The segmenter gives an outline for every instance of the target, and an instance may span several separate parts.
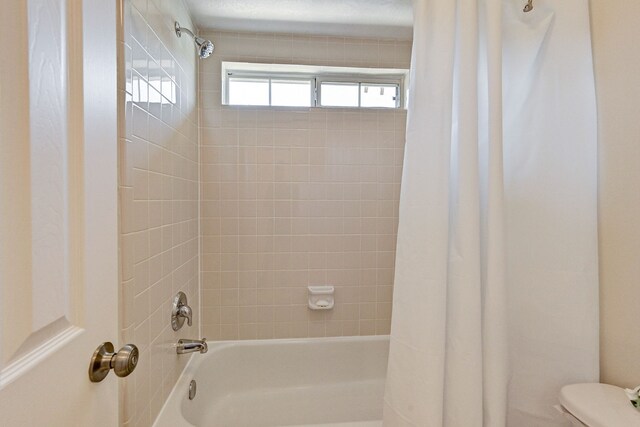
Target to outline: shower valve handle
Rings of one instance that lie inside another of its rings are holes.
[[[172,329],[175,331],[179,330],[183,325],[186,318],[188,326],[192,326],[192,319],[193,313],[191,308],[188,304],[186,295],[182,292],[178,292],[175,296],[173,300],[173,304],[171,316],[171,321]]]
[[[183,305],[178,309],[178,313],[177,315],[186,319],[187,321],[188,326],[192,326],[192,309],[187,305]]]

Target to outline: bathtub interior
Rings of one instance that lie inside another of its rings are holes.
[[[185,371],[183,384],[195,378],[198,389],[195,399],[190,401],[183,392],[180,404],[181,415],[190,424],[196,426],[262,427],[316,425],[377,426],[382,417],[383,398],[388,352],[388,337],[355,337],[351,338],[252,341],[225,343],[212,341],[209,353]]]

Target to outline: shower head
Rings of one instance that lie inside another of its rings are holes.
[[[528,0],[527,3],[522,11],[526,13],[532,11],[533,9],[533,0]]]
[[[175,23],[175,32],[177,37],[181,37],[183,31],[192,37],[197,47],[198,55],[202,60],[208,57],[212,54],[214,50],[214,46],[212,42],[208,40],[198,37],[190,30],[184,27],[181,27],[177,20]]]
[[[204,59],[211,55],[211,52],[212,54],[214,50],[214,46],[213,44],[210,40],[206,40],[199,37],[196,37],[194,40],[198,47],[198,52],[200,59]]]

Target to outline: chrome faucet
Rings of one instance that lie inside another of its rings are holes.
[[[205,353],[209,350],[206,341],[206,337],[201,340],[179,339],[177,344],[176,349],[177,354],[183,354],[196,352]]]

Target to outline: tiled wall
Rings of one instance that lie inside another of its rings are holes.
[[[193,26],[183,0],[120,0],[119,87],[120,128],[119,132],[120,261],[121,288],[120,297],[120,344],[135,343],[141,351],[140,360],[135,372],[125,379],[120,379],[120,424],[126,426],[150,427],[184,366],[187,356],[177,356],[172,345],[180,337],[199,338],[198,326],[184,328],[177,333],[172,330],[169,323],[172,296],[182,289],[187,295],[197,317],[199,304],[198,281],[199,270],[198,225],[198,176],[197,65],[192,41],[185,37],[178,39],[173,32],[173,23],[176,18],[185,26]],[[194,325],[198,325],[198,318],[194,318]]]
[[[204,34],[216,44],[215,55],[200,64],[201,183],[202,287],[202,333],[210,339],[239,339],[384,334],[389,333],[399,190],[403,152],[406,115],[403,110],[312,109],[227,107],[220,104],[220,60],[399,68],[409,68],[411,41],[378,40],[261,34],[215,33]],[[307,308],[307,286],[330,284],[336,287],[336,305],[332,311],[312,311]]]

